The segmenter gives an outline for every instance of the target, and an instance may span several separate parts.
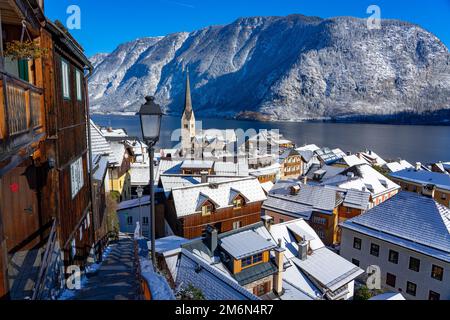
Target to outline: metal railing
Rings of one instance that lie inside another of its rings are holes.
[[[34,129],[38,129],[43,126],[43,116],[42,112],[43,108],[43,90],[29,83],[0,70],[0,139],[4,139],[25,133]]]
[[[57,243],[57,233],[56,220],[54,220],[48,239],[45,251],[40,268],[36,283],[35,284],[31,300],[37,300],[48,299],[49,294],[48,293],[54,285],[54,283],[49,283],[48,279],[52,278],[53,281],[54,275],[51,274],[54,273],[55,265],[57,265],[60,254],[56,253],[55,255],[55,250]]]

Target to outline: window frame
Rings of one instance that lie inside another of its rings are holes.
[[[201,210],[202,217],[207,217],[212,215],[214,211],[214,206],[210,202],[206,202],[202,205]]]
[[[380,253],[380,245],[373,243],[371,243],[370,251],[370,255],[377,257],[379,257]],[[374,250],[376,247],[376,253],[375,255],[375,250]]]
[[[362,239],[355,237],[354,236],[353,247],[355,249],[361,251],[362,249]],[[355,244],[359,243],[359,247]]]
[[[398,252],[394,250],[390,249],[388,255],[388,261],[391,263],[398,265],[399,261],[399,252]],[[391,254],[395,254],[396,258],[395,260],[391,259]]]
[[[431,278],[442,282],[444,277],[444,268],[433,264],[432,267],[431,274]],[[435,269],[440,269],[440,277],[435,276]]]
[[[245,269],[261,263],[264,261],[264,255],[262,251],[261,253],[260,253],[241,259],[241,269]]]
[[[417,284],[413,283],[414,282],[407,281],[406,289],[406,293],[410,295],[415,297],[417,294]],[[414,291],[410,291],[409,288],[410,284],[412,286],[414,286]]]
[[[133,217],[131,216],[127,216],[127,224],[130,226],[134,225],[133,224]]]
[[[416,272],[420,272],[421,263],[420,259],[418,259],[414,257],[411,256],[409,260],[409,270]],[[413,261],[414,261],[418,262],[417,269],[413,267]]]
[[[83,80],[83,75],[81,71],[77,68],[76,67],[75,75],[76,93],[76,97],[78,102],[82,102],[83,100],[83,89],[82,82],[83,84],[82,78]]]
[[[393,288],[396,288],[397,280],[397,276],[393,274],[389,273],[387,273],[386,276],[386,285],[387,285]],[[389,281],[392,280],[393,282]]]
[[[431,291],[430,289],[429,294],[428,300],[431,301],[440,301],[441,295],[438,293],[432,290]],[[433,294],[435,296],[437,296],[437,299],[432,299]]]
[[[70,80],[70,65],[68,61],[63,58],[61,58],[61,83],[62,95],[64,100],[71,100]],[[66,84],[65,79],[66,73],[65,75],[65,70],[64,66],[68,67],[67,68],[67,82]],[[66,88],[65,83],[67,86],[67,96],[65,90]]]

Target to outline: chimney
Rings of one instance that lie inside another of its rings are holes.
[[[214,253],[217,248],[218,244],[218,231],[213,227],[212,226],[208,226],[206,230],[205,243],[211,252],[211,255],[214,256]]]
[[[308,181],[308,177],[305,175],[303,178],[303,184],[306,185]]]
[[[268,215],[265,215],[261,217],[262,220],[266,229],[269,231],[270,231],[271,227],[272,223],[273,225],[273,219],[274,221],[273,217],[272,217]]]
[[[291,186],[290,189],[290,194],[294,196],[299,194],[300,190],[300,186],[296,184],[296,185]]]
[[[208,183],[208,174],[210,174],[206,171],[202,171],[200,172],[201,178],[201,183],[204,184]]]
[[[280,238],[278,241],[278,246],[275,250],[275,260],[277,267],[277,271],[274,276],[274,283],[273,288],[276,293],[280,296],[283,294],[283,283],[284,261],[284,254],[285,250],[282,246],[282,241]]]
[[[306,240],[302,240],[298,245],[298,258],[302,261],[306,261],[308,256],[308,248],[309,246],[307,241]],[[306,238],[304,236],[303,239],[305,239]]]
[[[423,165],[419,162],[417,162],[415,166],[415,170],[418,171],[420,171],[422,166]]]

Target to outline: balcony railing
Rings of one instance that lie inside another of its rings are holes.
[[[5,140],[9,138],[33,131],[39,131],[43,126],[43,90],[31,84],[6,73],[0,71],[0,140]]]

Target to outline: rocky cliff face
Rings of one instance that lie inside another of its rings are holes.
[[[180,114],[182,110],[186,68],[190,69],[194,109],[198,115],[232,117],[241,113],[250,114],[254,113],[282,120],[298,120],[307,118],[342,117],[357,115],[385,115],[407,112],[420,113],[450,108],[450,55],[448,50],[436,36],[413,24],[392,20],[383,20],[381,30],[368,30],[366,20],[347,17],[326,19],[293,15],[285,17],[257,17],[240,19],[227,26],[214,26],[190,33],[178,33],[156,38],[145,38],[121,45],[109,55],[98,55],[93,58],[95,69],[89,84],[91,106],[94,111],[136,111],[146,95],[155,95],[158,102],[163,105],[168,113]]]

